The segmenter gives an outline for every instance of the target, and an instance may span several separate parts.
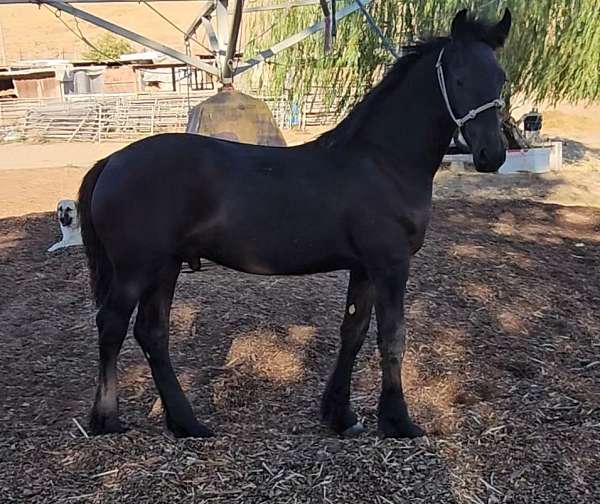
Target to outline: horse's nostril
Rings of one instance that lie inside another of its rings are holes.
[[[488,159],[488,156],[485,148],[482,148],[480,151],[479,155],[479,159],[482,164],[483,164],[487,163]]]

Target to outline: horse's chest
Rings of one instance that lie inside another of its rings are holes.
[[[425,237],[425,232],[423,229],[423,232],[420,232],[410,237],[409,241],[409,245],[411,254],[412,255],[416,254],[421,248],[423,245]]]
[[[412,225],[408,238],[410,251],[413,255],[419,251],[423,245],[431,213],[429,208],[425,211],[420,211],[413,215],[411,219],[413,226]]]

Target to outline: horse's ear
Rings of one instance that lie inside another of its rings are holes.
[[[459,37],[467,20],[468,13],[468,9],[461,9],[455,16],[452,22],[451,29],[451,36],[455,39]]]
[[[508,36],[511,27],[512,19],[510,10],[507,7],[501,20],[495,25],[491,28],[489,33],[487,42],[491,45],[493,49],[503,46],[505,41]]]

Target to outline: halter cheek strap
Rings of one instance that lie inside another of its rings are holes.
[[[494,100],[469,111],[466,115],[461,118],[456,117],[452,109],[446,87],[442,63],[442,59],[445,48],[442,48],[437,59],[436,68],[438,80],[441,92],[449,114],[452,119],[460,129],[464,124],[473,119],[479,114],[491,108],[503,109],[506,103],[500,98]]]

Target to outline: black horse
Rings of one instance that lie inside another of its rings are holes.
[[[288,148],[254,146],[188,134],[165,134],[141,140],[100,161],[85,175],[79,194],[82,234],[90,269],[92,286],[98,306],[99,356],[99,381],[89,426],[94,434],[121,432],[117,396],[117,359],[132,313],[138,307],[134,333],[148,361],[166,413],[167,427],[177,436],[208,436],[212,433],[196,419],[173,370],[168,350],[170,305],[182,263],[205,258],[235,270],[262,275],[298,275],[349,269],[350,277],[338,359],[322,399],[322,420],[337,433],[352,436],[363,429],[348,404],[353,363],[368,330],[373,304],[376,310],[383,383],[379,406],[379,427],[386,436],[413,437],[424,434],[410,419],[402,390],[401,367],[405,346],[404,299],[411,255],[421,248],[430,216],[432,199],[432,181],[457,126],[461,127],[480,172],[495,172],[506,159],[497,108],[505,76],[493,52],[502,45],[510,30],[511,16],[507,10],[498,24],[474,20],[461,10],[453,20],[451,35],[411,45],[384,78],[335,129],[304,145]]]

